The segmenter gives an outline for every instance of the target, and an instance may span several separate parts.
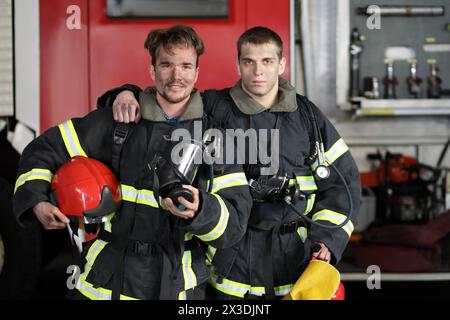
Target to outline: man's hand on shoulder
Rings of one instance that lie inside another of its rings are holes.
[[[139,104],[134,95],[132,91],[126,90],[117,95],[117,96],[113,103],[113,116],[116,122],[122,122],[127,123],[134,122],[138,123],[141,119],[140,108]]]

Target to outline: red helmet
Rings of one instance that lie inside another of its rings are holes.
[[[85,223],[95,223],[104,222],[107,216],[118,210],[121,200],[120,186],[113,172],[104,164],[94,159],[80,156],[77,156],[72,158],[58,169],[52,180],[51,187],[52,191],[51,196],[51,201],[58,206],[61,212],[69,216],[73,216],[84,217]]]
[[[330,300],[345,300],[345,288],[342,283],[343,282],[339,282],[339,283],[338,287]]]

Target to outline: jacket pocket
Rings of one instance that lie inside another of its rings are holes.
[[[305,267],[306,256],[305,251],[305,245],[297,231],[284,235],[279,238],[278,247],[273,253],[273,262],[276,267],[275,270],[277,277],[282,284],[295,283]]]
[[[239,243],[229,248],[221,249],[217,250],[212,261],[212,264],[217,271],[220,277],[227,278],[233,266],[239,251],[240,247],[243,243],[242,239]]]
[[[89,249],[86,255],[85,279],[88,283],[92,284],[95,288],[100,287],[106,287],[107,284],[111,279],[113,275],[116,264],[118,251],[117,251],[110,245],[106,242],[102,240],[95,240]]]

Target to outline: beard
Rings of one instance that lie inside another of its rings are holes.
[[[176,84],[182,86],[185,90],[169,96],[169,94],[164,90],[163,91],[157,90],[160,96],[164,98],[167,101],[171,103],[178,103],[184,100],[190,96],[191,92],[187,92],[186,90],[186,86],[184,83],[172,81],[164,85],[164,88],[165,88],[171,85]]]

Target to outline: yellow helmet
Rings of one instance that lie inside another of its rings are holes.
[[[329,263],[315,259],[310,261],[308,266],[294,285],[291,291],[282,300],[336,300],[338,299],[343,300],[343,286],[340,280],[340,272]]]

